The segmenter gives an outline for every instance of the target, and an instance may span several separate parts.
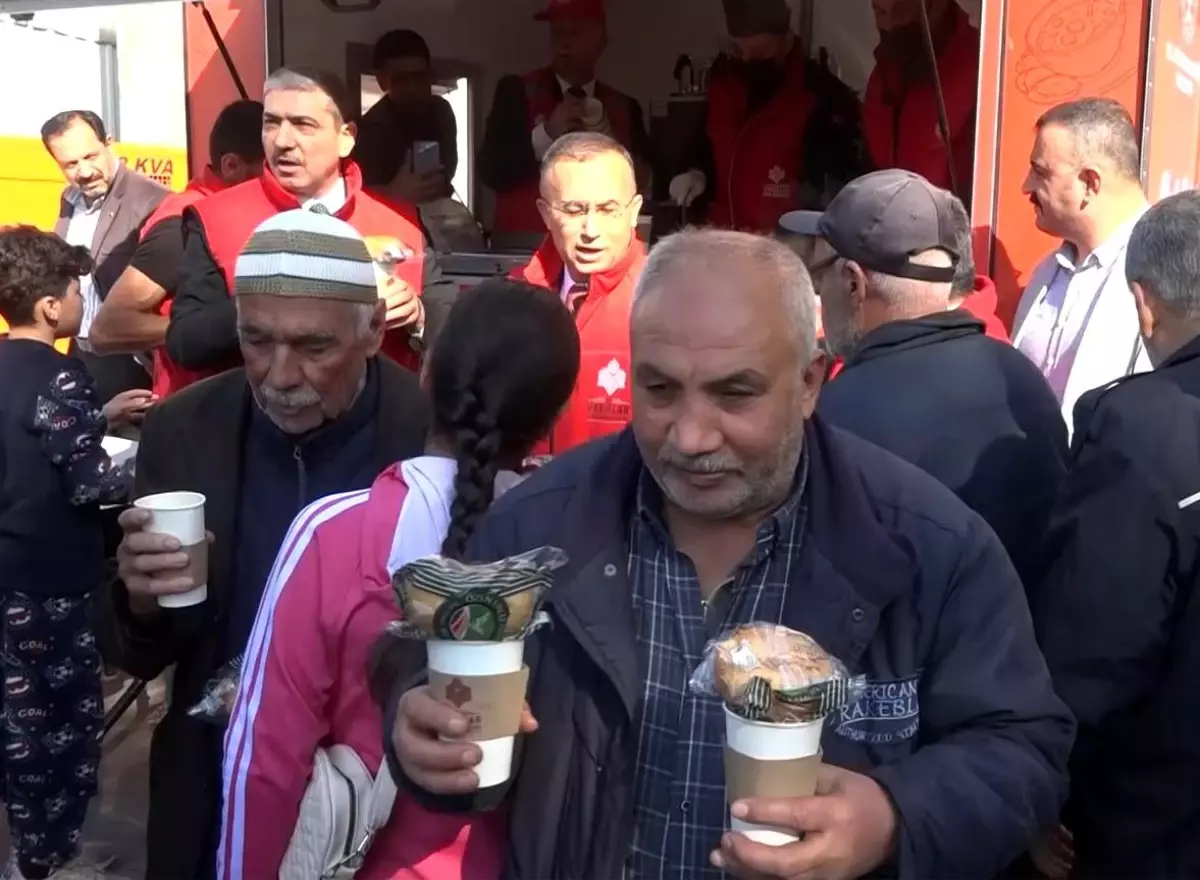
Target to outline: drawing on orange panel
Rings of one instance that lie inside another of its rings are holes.
[[[1126,41],[1140,41],[1139,30],[1130,24],[1131,12],[1136,23],[1139,11],[1127,0],[1050,0],[1031,22],[1026,32],[1024,52],[1017,61],[1017,89],[1034,103],[1048,106],[1079,97],[1086,81],[1090,94],[1106,94],[1137,75],[1137,54],[1124,51]]]

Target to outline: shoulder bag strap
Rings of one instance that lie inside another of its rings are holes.
[[[397,793],[397,789],[385,757],[374,780],[368,798],[364,833],[351,853],[338,867],[334,876],[335,880],[351,880],[361,868],[378,832],[389,820]]]

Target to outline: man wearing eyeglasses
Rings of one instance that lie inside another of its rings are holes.
[[[575,392],[549,439],[534,454],[556,455],[595,438],[621,430],[629,420],[629,321],[634,289],[647,254],[635,231],[641,204],[631,154],[613,138],[596,132],[568,133],[554,142],[542,159],[537,206],[549,234],[528,265],[514,272],[513,277],[554,290],[574,315],[581,342],[581,367]]]

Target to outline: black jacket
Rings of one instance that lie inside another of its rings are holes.
[[[147,833],[147,879],[152,880],[189,880],[212,877],[218,836],[221,742],[224,731],[186,715],[216,671],[225,634],[233,563],[231,546],[237,518],[244,435],[252,404],[243,370],[233,370],[189,387],[151,411],[144,424],[137,460],[136,489],[138,495],[177,490],[195,491],[206,495],[206,525],[216,538],[210,548],[208,601],[194,608],[168,612],[148,623],[131,616],[124,586],[116,585],[111,605],[117,645],[112,661],[136,678],[152,679],[175,666],[168,713],[154,731],[150,759],[150,790]],[[425,404],[412,373],[380,357],[374,458],[378,472],[394,462],[422,453],[427,425]],[[367,486],[344,486],[347,491]]]
[[[863,703],[857,713],[829,719],[822,742],[826,761],[874,776],[891,795],[900,816],[896,875],[915,879],[992,877],[1055,818],[1067,786],[1064,772],[1074,725],[1050,686],[1017,577],[994,536],[982,521],[935,481],[881,449],[814,421],[807,427],[809,522],[781,621],[805,632],[872,682],[915,681],[919,690],[918,725]],[[571,880],[620,878],[633,836],[634,782],[644,681],[627,574],[628,522],[642,462],[630,430],[563,455],[501,498],[486,517],[469,550],[480,559],[495,559],[544,545],[561,546],[570,558],[547,597],[551,623],[527,641],[525,657],[530,669],[529,702],[540,729],[525,742],[510,791],[481,791],[478,801],[440,799],[405,785],[433,808],[469,808],[504,795],[509,809],[509,860],[504,876],[516,880]],[[385,750],[398,779],[404,779],[391,748]]]
[[[1078,878],[1200,878],[1200,802],[1195,789],[1200,776],[1200,746],[1194,726],[1200,715],[1200,603],[1195,595],[1200,561],[1200,347],[1196,339],[1151,373],[1138,374],[1084,395],[1075,408],[1076,424],[1068,481],[1053,518],[1047,545],[1052,565],[1034,608],[1037,631],[1057,690],[1079,720],[1079,738],[1071,760],[1071,793],[1064,821],[1075,834]]]
[[[885,325],[866,335],[839,373],[822,391],[818,410],[826,420],[890,451],[932,474],[979,514],[994,528],[1028,590],[1036,585],[1041,573],[1041,543],[1048,517],[1065,474],[1067,438],[1058,402],[1038,369],[1014,347],[985,336],[983,323],[960,310]]]

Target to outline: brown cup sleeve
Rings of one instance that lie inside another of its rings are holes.
[[[188,576],[196,587],[207,585],[208,581],[208,545],[207,540],[196,544],[183,546],[181,550],[189,557],[188,565],[180,574]]]
[[[818,754],[803,758],[779,760],[765,760],[748,757],[726,746],[724,752],[727,799],[729,803],[746,798],[795,798],[811,796],[816,793],[817,777],[822,761],[822,755]]]
[[[453,704],[468,717],[468,731],[462,738],[467,741],[478,742],[514,735],[519,732],[522,710],[524,706],[529,670],[524,665],[518,672],[487,676],[454,676],[430,670],[428,674],[428,686],[433,696]]]

